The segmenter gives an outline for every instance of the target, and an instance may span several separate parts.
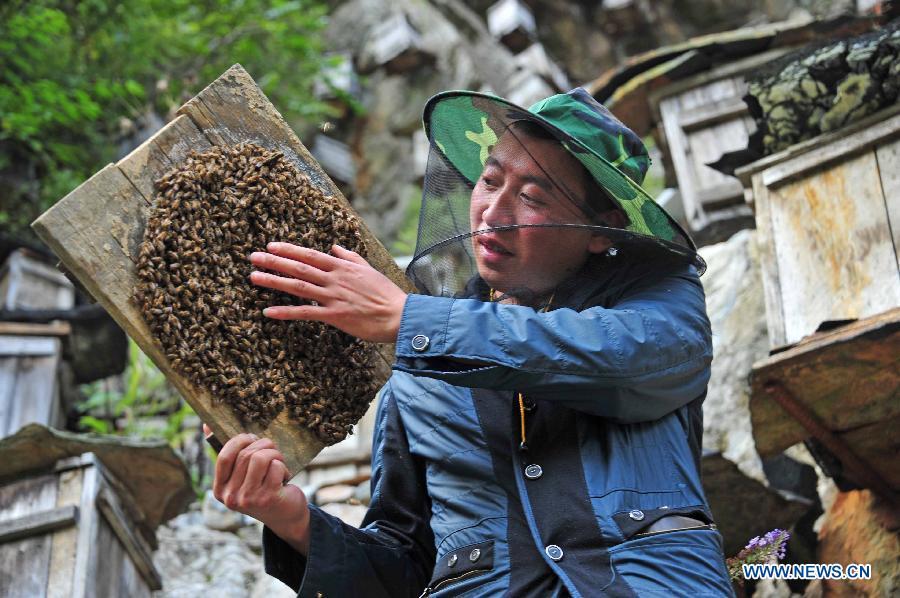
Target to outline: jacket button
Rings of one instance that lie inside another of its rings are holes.
[[[450,567],[454,567],[456,564],[458,560],[458,556],[456,554],[452,554],[449,558],[446,564]]]
[[[632,520],[638,521],[642,521],[645,517],[644,513],[640,510],[635,509],[629,512],[628,515]]]
[[[543,473],[541,466],[534,464],[530,464],[525,468],[524,473],[525,477],[530,480],[535,480],[541,477]]]
[[[564,554],[562,549],[556,545],[549,545],[545,548],[545,552],[549,558],[550,558],[554,561],[558,561],[562,559]]]
[[[474,563],[475,562],[480,558],[481,554],[481,550],[477,548],[475,548],[470,552],[469,556],[469,560]]]
[[[418,352],[422,352],[427,349],[430,343],[430,339],[426,336],[421,334],[413,337],[411,341],[411,345],[414,350]]]

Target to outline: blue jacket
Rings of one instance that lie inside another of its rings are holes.
[[[671,275],[614,285],[605,279],[587,290],[576,288],[562,307],[542,314],[528,307],[410,294],[405,307],[397,344],[395,372],[383,390],[378,411],[372,463],[372,503],[361,529],[356,529],[312,506],[310,554],[304,558],[268,530],[263,531],[266,570],[305,596],[481,596],[558,596],[731,595],[720,539],[706,502],[699,478],[702,426],[701,405],[709,378],[712,347],[702,288],[693,268],[686,267]],[[642,529],[668,514],[686,514],[709,524],[695,529],[641,535]],[[527,449],[520,448],[521,416],[517,393],[524,394]],[[597,291],[615,287],[615,293]]]

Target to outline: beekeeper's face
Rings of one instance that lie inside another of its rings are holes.
[[[497,292],[522,296],[523,289],[543,300],[561,282],[582,268],[591,254],[605,252],[611,241],[591,230],[570,225],[590,224],[577,203],[584,201],[590,185],[587,173],[577,160],[554,140],[535,137],[516,130],[515,126],[502,136],[487,158],[484,169],[471,194],[470,214],[473,248],[479,273],[488,285]],[[555,225],[566,226],[523,227],[492,231],[497,227],[524,225]]]

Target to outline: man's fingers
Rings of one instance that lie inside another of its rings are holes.
[[[252,272],[250,278],[251,282],[256,285],[280,291],[302,298],[322,302],[326,301],[328,297],[324,289],[314,284],[301,280],[279,276],[262,272]]]
[[[271,253],[261,252],[253,252],[250,256],[250,260],[253,265],[260,268],[280,273],[290,277],[306,281],[319,286],[324,286],[326,279],[325,273],[317,268],[303,262],[279,256]]]
[[[232,475],[237,455],[245,448],[250,445],[258,439],[255,435],[249,434],[240,434],[229,440],[223,447],[216,460],[213,487],[214,494],[217,499],[221,500],[222,494],[226,486]]]
[[[246,490],[256,488],[262,485],[268,471],[269,465],[272,461],[279,460],[283,461],[283,456],[280,451],[274,448],[268,448],[255,451],[248,461],[248,467],[243,486]]]
[[[267,471],[262,483],[262,487],[267,491],[274,492],[278,492],[291,477],[289,471],[282,461],[275,459],[269,462]]]
[[[332,254],[339,258],[353,262],[362,265],[370,265],[363,257],[358,254],[339,245],[336,244],[332,246]]]
[[[340,265],[341,260],[337,258],[316,250],[287,243],[279,242],[267,243],[267,251],[275,255],[303,262],[325,271],[329,271]]]
[[[305,320],[320,321],[328,323],[330,319],[326,308],[319,306],[306,305],[304,306],[277,306],[269,307],[263,310],[263,315],[271,319],[282,320]]]
[[[233,498],[234,494],[244,483],[250,463],[250,459],[256,451],[267,449],[271,449],[275,447],[274,443],[268,439],[264,438],[257,440],[246,446],[235,456],[229,479],[222,489],[222,493],[223,497],[221,501],[231,508],[228,498]]]

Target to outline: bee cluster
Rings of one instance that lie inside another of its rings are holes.
[[[265,249],[267,242],[284,241],[327,252],[335,242],[366,257],[356,218],[319,190],[283,154],[248,143],[230,147],[216,147],[201,153],[195,152],[156,181],[156,193],[137,262],[136,302],[175,370],[232,407],[241,421],[265,425],[283,409],[328,445],[341,440],[364,413],[377,387],[374,378],[374,346],[319,322],[269,320],[261,314],[264,307],[306,303],[291,295],[251,285],[249,253]]]

